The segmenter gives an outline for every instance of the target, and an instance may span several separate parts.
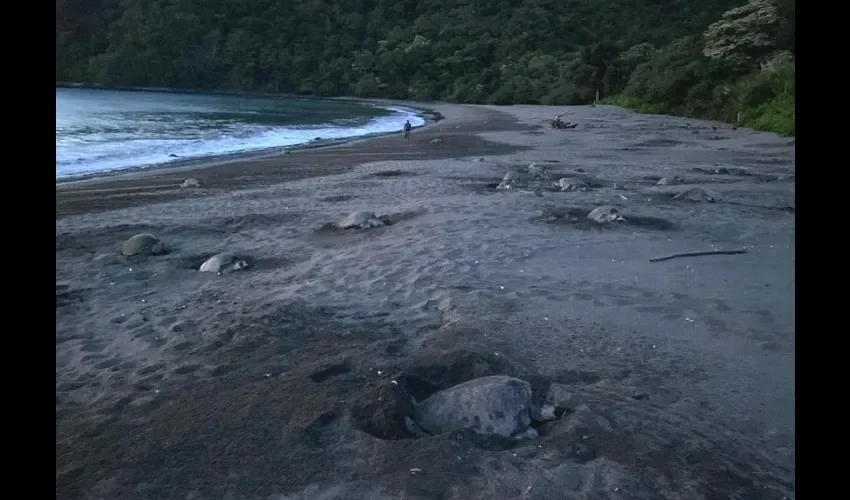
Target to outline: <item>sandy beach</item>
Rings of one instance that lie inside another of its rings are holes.
[[[693,119],[637,114],[614,107],[476,106],[428,104],[445,118],[413,133],[409,142],[397,135],[259,158],[134,173],[56,185],[56,333],[57,499],[92,499],[456,500],[466,499],[793,499],[795,495],[794,362],[795,147],[793,140]],[[412,406],[448,387],[489,375],[508,375],[530,382],[535,398],[546,397],[558,408],[556,419],[533,424],[540,437],[520,440],[463,430],[420,436],[404,424]],[[170,249],[164,256],[123,256],[121,243],[138,233],[153,233]],[[235,253],[251,265],[245,270],[221,275],[196,270],[208,257],[221,252]],[[327,228],[355,210],[383,216],[384,228],[337,230]],[[585,214],[602,205],[614,206],[625,220],[596,225]],[[683,257],[654,262],[650,259],[681,252],[746,249],[742,254]],[[551,131],[547,121],[563,111],[578,128]],[[554,186],[565,177],[585,187],[566,191]],[[496,189],[508,171],[516,177],[510,189]],[[199,188],[180,187],[190,177],[202,182]]]

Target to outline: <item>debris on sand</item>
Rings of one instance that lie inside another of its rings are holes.
[[[551,128],[557,130],[575,129],[578,125],[577,123],[572,123],[568,121],[564,121],[559,117],[555,118],[557,119],[551,121],[550,124]]]
[[[696,251],[676,253],[665,256],[657,257],[648,259],[651,262],[657,262],[669,260],[677,258],[698,256],[715,255],[729,255],[744,254],[748,252],[746,248],[741,249],[731,250],[718,250]]]

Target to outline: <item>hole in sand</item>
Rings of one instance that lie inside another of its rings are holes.
[[[532,420],[530,427],[537,431],[540,436],[545,436],[551,431],[552,427],[558,423],[563,417],[573,413],[572,410],[560,406],[556,406],[554,412],[554,419],[545,421]]]
[[[173,345],[171,348],[175,351],[180,352],[189,350],[193,345],[193,343],[189,341],[184,341]]]
[[[352,195],[332,195],[334,196],[329,196],[321,198],[320,197],[320,201],[334,203],[342,202],[351,200],[356,197]]]
[[[283,257],[263,257],[254,259],[249,257],[242,257],[249,266],[247,270],[259,271],[277,269],[288,268],[295,264],[295,260],[294,259]]]
[[[376,438],[384,440],[397,440],[415,437],[407,428],[405,420],[413,415],[413,399],[401,385],[386,383],[375,387],[365,387],[355,398],[351,411],[353,422],[358,429]]]
[[[182,259],[181,258],[178,267],[184,269],[188,269],[197,271],[203,263],[218,253],[206,253],[189,256]]]
[[[671,147],[679,145],[684,144],[683,142],[676,140],[661,138],[654,139],[650,139],[633,144],[634,147]]]
[[[750,171],[744,168],[734,167],[714,167],[710,168],[700,167],[693,167],[691,170],[699,173],[711,175],[727,175],[741,177],[748,177],[752,175]]]
[[[500,192],[496,189],[499,185],[501,180],[491,180],[483,182],[469,182],[460,184],[460,186],[476,194],[497,194]],[[463,180],[468,180],[468,178],[463,178]]]
[[[492,353],[485,353],[463,350],[423,356],[419,362],[404,371],[396,380],[418,403],[436,392],[468,381],[477,378],[495,375],[506,375],[522,378],[523,373],[502,355],[498,356]]]
[[[419,210],[413,211],[408,211],[396,213],[378,217],[388,226],[397,224],[406,221],[414,219],[424,214],[426,212]]]
[[[400,170],[388,170],[384,171],[381,171],[365,175],[364,178],[389,178],[405,176],[414,176],[419,174],[412,172]]]
[[[632,214],[625,218],[627,220],[626,224],[648,229],[664,231],[669,231],[674,229],[675,225],[669,221],[661,218],[642,216],[637,216]]]
[[[609,185],[609,183],[600,179],[585,175],[576,175],[577,178],[582,180],[590,189],[597,189],[605,187]]]
[[[202,222],[206,225],[211,226],[216,230],[223,230],[231,232],[235,232],[253,229],[264,229],[270,227],[277,226],[300,219],[300,215],[292,212],[277,214],[248,214],[240,216],[222,217],[207,219]]]
[[[602,380],[602,376],[596,372],[567,369],[563,369],[556,373],[553,379],[555,382],[568,385],[583,384],[583,385],[596,383]]]
[[[82,302],[84,301],[83,295],[86,290],[82,289],[72,289],[69,285],[57,283],[56,286],[56,308]]]
[[[392,220],[387,216],[378,216],[377,218],[385,225],[381,227],[363,228],[354,227],[344,229],[337,226],[337,224],[329,222],[323,224],[314,230],[314,234],[318,236],[343,236],[367,233],[372,234],[379,232],[386,227],[393,225]]]
[[[236,366],[232,365],[219,365],[211,370],[210,374],[214,377],[220,377],[228,374],[236,370]]]
[[[606,225],[597,223],[588,219],[587,215],[593,208],[575,207],[567,208],[550,208],[544,209],[540,215],[532,219],[532,221],[555,225],[568,225],[580,229],[585,229],[602,228]]]
[[[329,411],[321,414],[312,422],[307,427],[304,431],[304,437],[314,445],[323,445],[324,428],[332,424],[339,416],[337,412],[333,411]]]
[[[338,363],[319,370],[313,373],[310,377],[313,382],[320,383],[333,377],[334,377],[348,373],[352,370],[346,363]]]

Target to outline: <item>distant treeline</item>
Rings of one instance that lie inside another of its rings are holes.
[[[454,0],[57,0],[56,80],[118,86],[182,88],[265,92],[502,104],[582,104],[592,102],[598,94],[607,101],[651,111],[726,120],[788,134],[794,134],[794,0],[704,0]]]

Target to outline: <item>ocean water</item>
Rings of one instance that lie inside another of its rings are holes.
[[[307,143],[317,139],[343,139],[399,131],[408,118],[415,127],[426,122],[412,110],[401,108],[385,108],[352,102],[291,97],[258,97],[56,88],[56,179],[62,179],[117,170],[150,166],[176,161],[291,147]]]

